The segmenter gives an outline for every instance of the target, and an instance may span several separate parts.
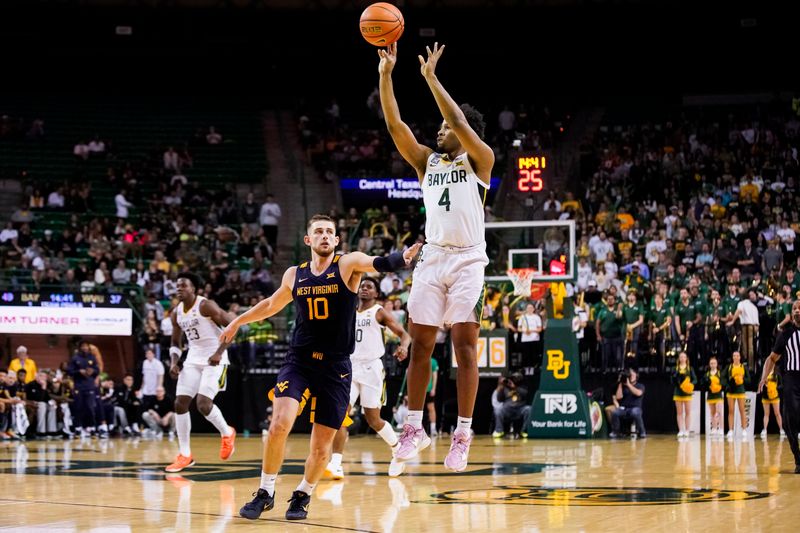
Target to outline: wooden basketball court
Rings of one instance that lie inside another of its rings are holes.
[[[287,499],[299,481],[307,449],[307,434],[290,438],[284,470],[277,484],[276,508],[254,523],[238,517],[238,510],[258,487],[262,438],[238,439],[235,456],[224,465],[218,459],[218,439],[210,436],[193,437],[193,452],[198,464],[180,475],[167,479],[162,469],[176,454],[177,442],[165,440],[56,441],[0,444],[0,480],[2,484],[0,526],[23,531],[260,531],[267,530],[302,531],[414,532],[431,531],[688,531],[790,531],[800,522],[800,475],[793,474],[793,461],[787,443],[771,435],[767,441],[736,442],[710,441],[700,438],[679,442],[672,436],[656,436],[643,440],[597,441],[494,440],[480,436],[473,442],[468,472],[453,475],[441,466],[450,441],[440,438],[404,476],[392,480],[386,474],[389,457],[384,443],[372,435],[351,438],[344,462],[346,477],[342,482],[322,481],[315,491],[307,522],[284,521]]]

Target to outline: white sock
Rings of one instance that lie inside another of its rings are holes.
[[[310,484],[304,477],[301,483],[297,486],[296,490],[301,491],[309,495],[311,495],[316,484]]]
[[[100,424],[99,429],[101,431],[108,431],[108,427],[107,424],[103,423],[104,424]]]
[[[422,410],[409,410],[407,418],[406,423],[412,426],[417,429],[422,429],[422,424],[423,414]]]
[[[466,418],[459,416],[457,419],[457,430],[461,429],[465,430],[469,432],[471,430],[472,418]]]
[[[341,465],[343,454],[339,453],[332,453],[331,459],[329,465],[335,468]]]
[[[274,496],[275,490],[275,486],[278,473],[272,474],[267,474],[262,471],[261,476],[260,488],[266,491],[270,496]]]
[[[431,422],[430,425],[430,432],[431,434],[435,434],[437,432],[436,429],[436,424],[435,422]]]
[[[175,416],[179,447],[180,454],[187,458],[191,456],[190,440],[191,422],[190,414],[188,412],[183,414],[176,414]]]
[[[209,414],[205,418],[215,426],[222,436],[228,436],[232,434],[231,428],[230,427],[225,420],[223,415],[220,409],[214,404]]]
[[[380,437],[391,447],[394,447],[398,441],[398,437],[389,423],[384,421],[383,428],[377,432]]]

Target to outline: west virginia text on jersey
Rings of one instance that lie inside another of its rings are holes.
[[[291,347],[302,352],[321,352],[326,359],[330,357],[346,359],[353,351],[355,340],[354,334],[357,303],[357,295],[348,288],[341,277],[337,256],[328,268],[317,277],[312,273],[310,263],[306,261],[297,267],[293,292],[296,321]]]

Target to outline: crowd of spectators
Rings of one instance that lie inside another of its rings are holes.
[[[682,351],[698,373],[705,371],[712,354],[723,367],[738,350],[750,376],[756,373],[800,288],[800,260],[795,241],[800,228],[798,204],[798,116],[782,105],[707,111],[681,110],[670,118],[601,127],[594,138],[581,146],[581,181],[563,192],[553,190],[538,213],[541,218],[577,221],[577,279],[565,289],[576,305],[575,329],[584,371],[610,373],[631,367],[642,373],[670,373]],[[13,268],[15,287],[37,287],[46,283],[73,289],[137,285],[147,299],[140,344],[159,358],[171,328],[166,301],[174,297],[176,273],[189,269],[207,279],[201,292],[235,313],[273,292],[275,283],[270,268],[281,210],[271,197],[261,205],[251,196],[240,204],[229,187],[214,191],[202,189],[190,180],[192,161],[188,144],[178,150],[168,147],[148,163],[110,162],[107,181],[118,188],[114,215],[94,212],[89,181],[29,188],[25,202],[0,234],[3,268]],[[373,95],[367,105],[375,114],[367,128],[353,127],[342,121],[342,111],[333,99],[320,115],[306,114],[299,119],[300,137],[309,159],[324,177],[333,180],[344,174],[405,176],[409,171],[385,133]],[[417,205],[395,212],[387,206],[329,212],[338,223],[343,251],[358,250],[372,254],[390,253],[424,239],[424,214]],[[547,325],[542,303],[512,296],[508,286],[497,285],[488,289],[482,327],[509,329],[511,370],[531,374],[541,362],[541,339]],[[564,123],[551,117],[549,111],[503,108],[488,131],[499,155],[514,142],[528,148],[556,146]],[[380,281],[384,305],[405,325],[410,272],[385,275]],[[243,342],[237,359],[245,365],[254,365],[264,342],[273,338],[268,325]],[[47,231],[35,239],[39,212],[60,210],[72,213],[59,236]],[[554,257],[564,252],[564,239],[546,237],[539,245]],[[412,125],[420,142],[431,142],[439,124]],[[209,131],[203,142],[220,142],[215,131]],[[219,227],[237,228],[235,240]],[[155,190],[146,194],[142,183],[154,184]]]

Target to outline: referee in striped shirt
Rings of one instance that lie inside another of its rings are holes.
[[[789,444],[795,460],[795,473],[800,474],[800,448],[798,444],[798,431],[800,431],[800,300],[793,303],[791,314],[792,321],[786,325],[777,337],[771,353],[764,366],[758,391],[761,392],[767,380],[768,376],[773,370],[777,364],[782,375],[784,385],[783,412],[783,424]]]

